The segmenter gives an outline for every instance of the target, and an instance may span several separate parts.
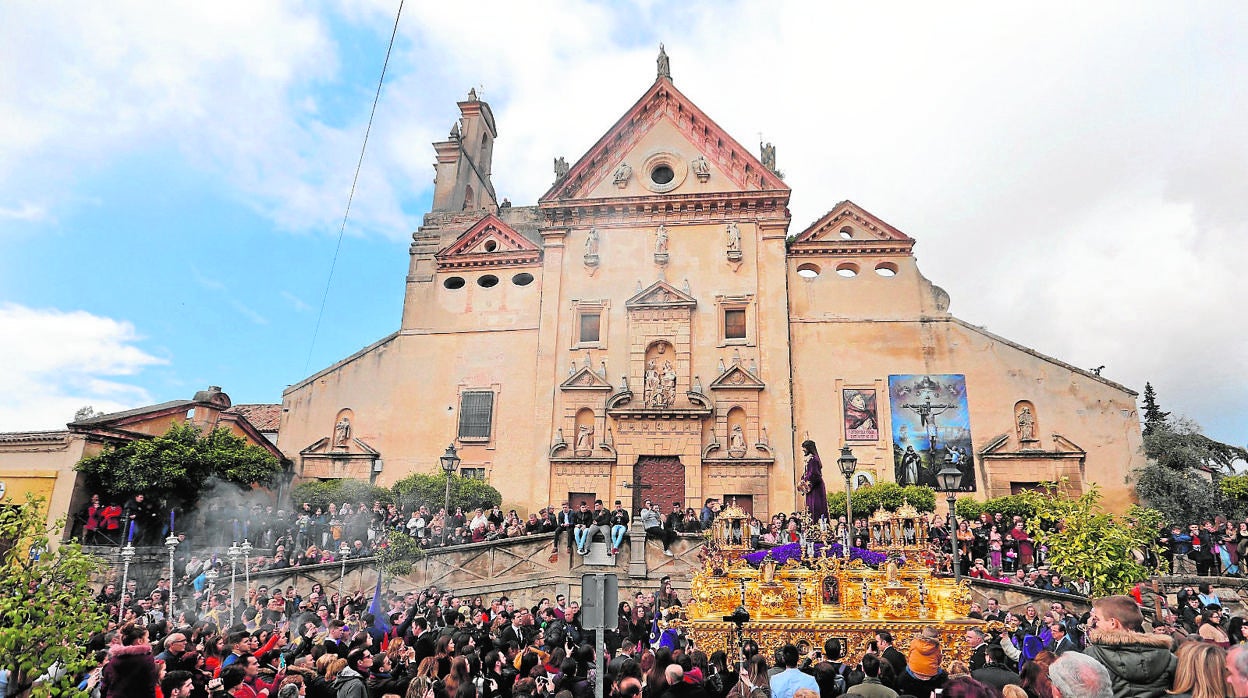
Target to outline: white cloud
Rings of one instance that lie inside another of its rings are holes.
[[[1151,379],[1167,408],[1219,426],[1219,437],[1245,441],[1248,348],[1235,307],[1248,289],[1241,267],[1248,252],[1248,147],[1241,135],[1248,94],[1248,14],[1226,5],[1062,6],[823,4],[500,3],[483,5],[468,31],[463,7],[444,3],[407,3],[348,229],[402,239],[423,214],[403,207],[432,188],[431,141],[443,139],[458,115],[454,102],[476,85],[495,111],[499,133],[493,170],[497,191],[519,205],[530,204],[551,185],[553,156],[580,157],[654,79],[656,43],[666,42],[676,85],[752,151],[760,134],[775,146],[791,187],[794,233],[842,199],[852,199],[918,239],[923,271],[950,292],[958,315],[1077,365],[1106,365],[1105,376],[1138,389]],[[0,11],[0,210],[56,217],[58,205],[78,200],[65,181],[130,151],[171,146],[284,230],[338,231],[377,75],[363,67],[344,78],[343,28],[370,36],[371,57],[353,62],[378,67],[397,4],[389,0],[314,8],[284,3],[192,4],[110,3],[49,10],[49,4],[6,4]]]
[[[71,421],[77,408],[90,404],[98,411],[115,411],[152,403],[146,391],[127,381],[148,367],[168,363],[136,346],[141,340],[130,323],[79,311],[31,308],[11,303],[0,304],[0,336],[21,340],[0,342],[0,365],[7,367],[0,376],[0,430],[57,429]]]

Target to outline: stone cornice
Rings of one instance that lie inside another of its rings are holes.
[[[761,191],[687,194],[590,199],[571,201],[546,201],[539,206],[546,227],[595,226],[604,228],[619,227],[635,228],[649,225],[677,224],[721,223],[731,220],[766,220],[787,226],[791,217],[788,208],[789,192],[778,190]]]

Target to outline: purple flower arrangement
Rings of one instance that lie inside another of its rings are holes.
[[[764,558],[768,555],[780,566],[792,559],[800,560],[802,556],[802,550],[799,543],[790,543],[766,549],[755,551],[741,557],[755,568],[760,567]],[[876,567],[885,563],[888,559],[886,554],[855,547],[850,547],[850,558],[862,560],[867,566]],[[814,556],[819,557],[825,555],[832,557],[841,557],[843,553],[841,544],[835,543],[827,545],[816,541],[814,545]]]

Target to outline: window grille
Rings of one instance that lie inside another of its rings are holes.
[[[492,408],[494,395],[492,391],[470,391],[462,393],[459,418],[458,433],[458,438],[463,439],[488,440],[491,434],[492,422]]]

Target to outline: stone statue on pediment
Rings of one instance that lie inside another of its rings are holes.
[[[657,78],[664,78],[671,79],[670,64],[670,60],[665,51],[664,45],[661,42],[659,54],[656,60],[657,68]]]
[[[633,173],[633,168],[626,162],[620,164],[613,173],[613,181],[616,186],[623,189],[627,184]]]
[[[336,423],[334,431],[333,447],[341,449],[347,448],[351,432],[351,425],[349,420],[345,415]]]
[[[564,157],[561,156],[554,159],[554,170],[557,179],[562,179],[568,174],[570,167]]]
[[[690,168],[701,183],[708,180],[710,176],[710,168],[709,163],[703,155],[702,154],[690,161]]]

